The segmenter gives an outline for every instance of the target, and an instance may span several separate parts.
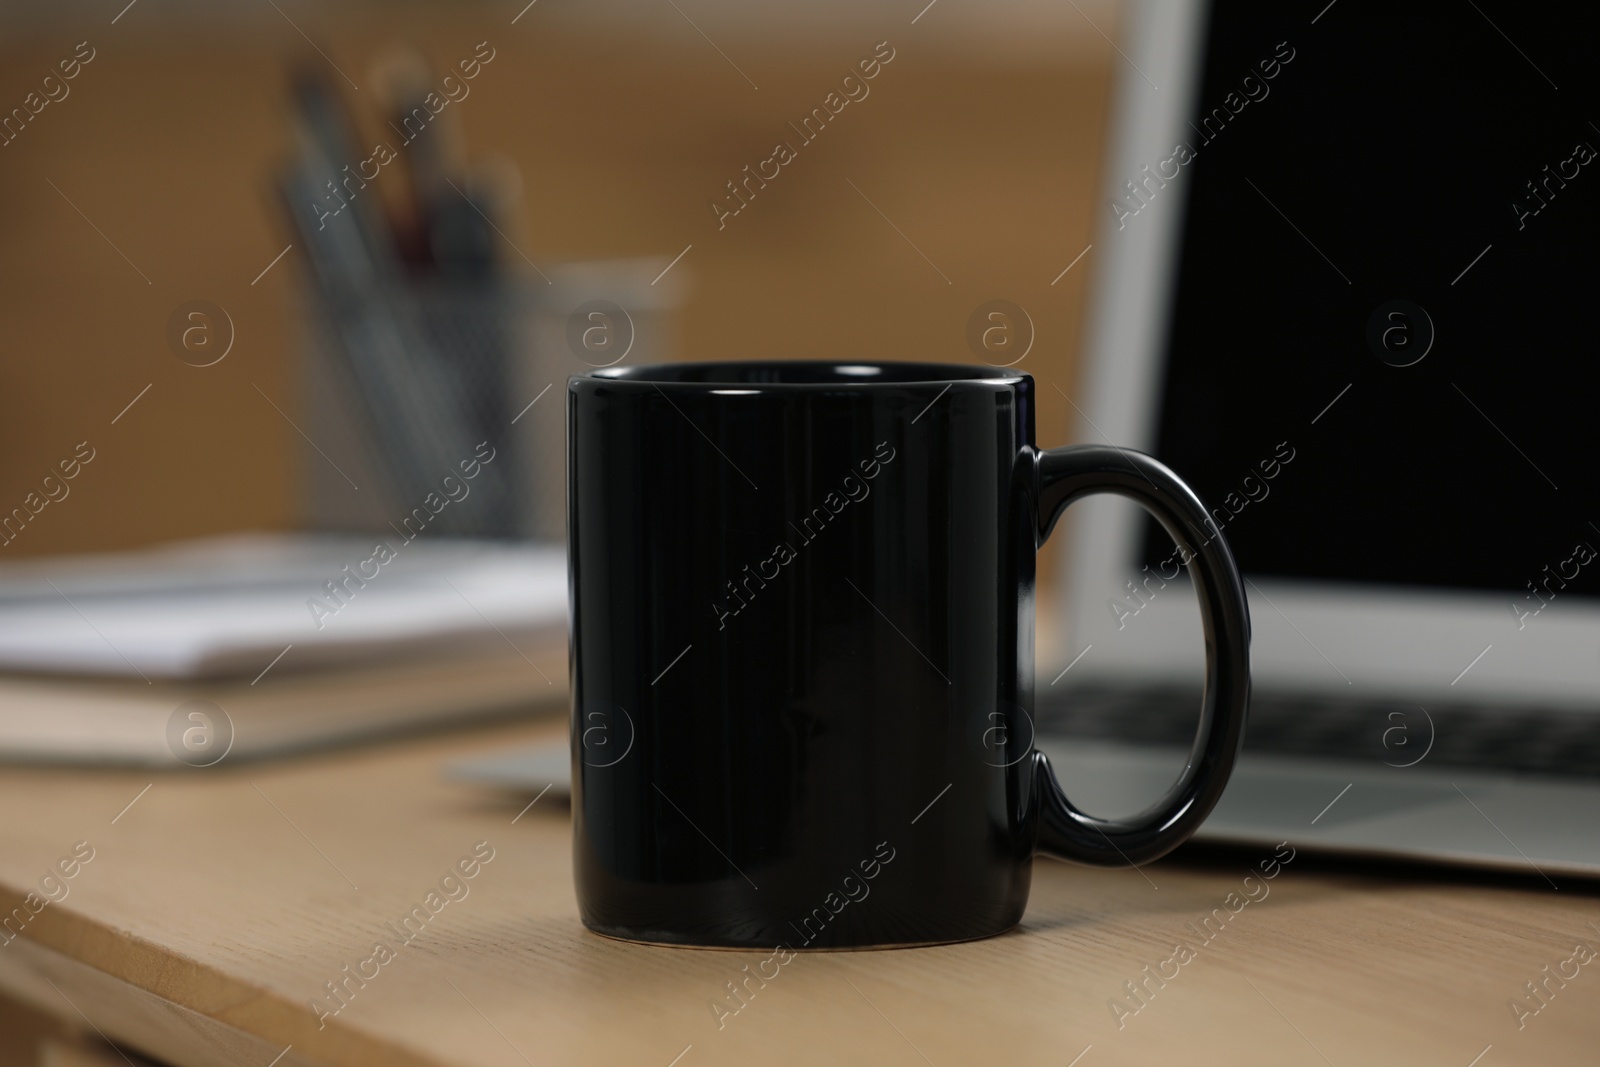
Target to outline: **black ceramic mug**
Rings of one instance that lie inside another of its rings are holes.
[[[1249,689],[1247,600],[1229,550],[1198,498],[1165,465],[1139,453],[1098,445],[1036,450],[1032,377],[996,368],[907,363],[754,362],[609,368],[568,381],[574,865],[581,919],[594,931],[629,940],[705,946],[851,948],[960,941],[1004,932],[1023,916],[1035,852],[1110,866],[1150,861],[1187,839],[1220,798],[1241,743]],[[1209,664],[1197,735],[1186,769],[1168,794],[1142,815],[1112,821],[1074,809],[1031,741],[1035,554],[1066,505],[1096,491],[1122,494],[1149,509],[1178,544],[1198,592]]]

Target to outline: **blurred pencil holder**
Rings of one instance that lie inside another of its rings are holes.
[[[565,537],[565,382],[568,375],[611,364],[662,361],[672,357],[670,328],[684,288],[684,277],[660,276],[671,260],[664,257],[553,265],[533,274],[472,281],[409,278],[340,295],[315,286],[305,298],[303,479],[304,525],[314,530],[409,538],[421,535],[562,542]]]

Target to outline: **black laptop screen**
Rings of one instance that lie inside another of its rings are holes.
[[[1198,99],[1184,143],[1150,161],[1109,209],[1128,228],[1163,197],[1184,209],[1155,452],[1196,487],[1222,526],[1244,571],[1255,576],[1505,591],[1515,598],[1600,593],[1600,182],[1599,9],[1591,5],[1524,5],[1499,0],[1409,5],[1351,0],[1278,3],[1221,1],[1213,9]],[[1144,549],[1152,565],[1171,556],[1170,542],[1152,524]]]

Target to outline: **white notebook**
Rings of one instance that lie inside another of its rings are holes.
[[[292,671],[446,652],[507,641],[545,640],[565,630],[567,610],[566,572],[563,549],[482,542],[280,535],[248,535],[213,539],[115,555],[50,558],[0,566],[0,670],[136,678],[150,680],[252,676],[265,669]]]
[[[567,601],[564,553],[559,549],[489,543],[388,539],[388,554],[376,552],[377,540],[257,535],[223,538],[113,555],[42,559],[0,566],[0,761],[116,763],[178,768],[281,755],[475,718],[553,712],[565,702]]]

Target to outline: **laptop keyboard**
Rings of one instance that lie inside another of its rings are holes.
[[[1252,697],[1244,750],[1253,753],[1371,761],[1392,766],[1458,767],[1486,771],[1600,779],[1600,715],[1521,705],[1418,704],[1395,701],[1355,700],[1256,692]],[[1037,719],[1040,732],[1129,743],[1188,747],[1193,738],[1200,706],[1197,687],[1124,688],[1085,686],[1037,695]]]

